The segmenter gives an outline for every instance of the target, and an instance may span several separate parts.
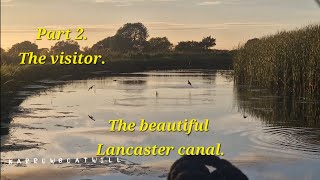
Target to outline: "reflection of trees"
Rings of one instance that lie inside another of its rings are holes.
[[[307,100],[299,98],[284,97],[272,96],[269,92],[265,91],[249,89],[242,87],[235,87],[236,93],[236,98],[238,106],[242,112],[258,118],[267,124],[294,127],[305,127],[320,128],[320,102],[315,100]]]
[[[225,70],[227,71],[222,70],[220,71],[219,72],[220,76],[224,77],[228,82],[230,82],[234,80],[234,76],[233,71]]]
[[[8,135],[10,133],[8,125],[3,123],[0,127],[1,131],[0,129],[0,136],[2,137],[4,135]],[[6,123],[11,121],[13,119],[9,118],[11,119],[6,120],[5,119]],[[5,141],[3,139],[1,143]],[[3,119],[2,121],[4,121]]]
[[[146,81],[144,80],[123,80],[125,81],[120,81],[121,84],[130,85],[145,85],[146,83]]]
[[[203,74],[202,79],[204,80],[203,82],[207,84],[215,84],[216,79],[217,75],[217,71],[208,71],[210,72],[205,72],[207,73]]]

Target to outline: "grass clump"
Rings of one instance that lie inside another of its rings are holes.
[[[320,98],[320,24],[315,25],[311,25],[295,30],[278,32],[277,34],[263,37],[259,39],[254,39],[250,40],[245,44],[238,47],[236,55],[234,59],[234,64],[235,80],[237,84],[243,84],[261,87],[270,88],[284,95],[304,97],[307,98]]]

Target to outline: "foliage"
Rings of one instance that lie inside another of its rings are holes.
[[[295,96],[300,96],[312,98],[320,97],[320,24],[304,27],[304,28],[292,31],[283,31],[274,35],[263,37],[258,40],[257,39],[248,41],[245,45],[240,46],[237,51],[234,61],[235,79],[238,84],[246,84],[264,87],[271,88],[286,95]]]
[[[38,50],[38,55],[46,55],[46,57],[49,53],[51,51],[47,48],[42,48]]]
[[[173,44],[169,41],[167,37],[155,37],[157,38],[152,38],[149,40],[145,49],[145,52],[154,53],[167,53],[171,51],[173,46]]]
[[[108,37],[100,41],[93,45],[92,50],[92,51],[97,52],[103,51],[126,52],[142,52],[145,47],[147,43],[147,39],[149,36],[147,28],[141,23],[128,23],[124,25],[124,26],[117,30],[117,32],[114,36]]]
[[[175,51],[182,52],[199,52],[208,51],[209,49],[210,48],[216,45],[216,39],[215,39],[210,36],[206,37],[204,37],[201,42],[195,41],[183,41],[179,42],[177,46],[175,47]]]
[[[2,47],[1,50],[1,55],[5,54],[6,52]]]
[[[51,47],[51,52],[54,54],[58,54],[62,52],[64,52],[66,54],[73,54],[75,52],[80,52],[80,47],[78,43],[79,42],[77,42],[73,40],[69,40],[67,41],[61,41],[57,42],[54,46]]]
[[[117,30],[117,32],[114,36],[108,37],[94,44],[90,50],[91,52],[102,53],[108,54],[113,52],[124,53],[168,53],[172,51],[173,45],[168,39],[167,37],[159,37],[151,38],[148,42],[147,39],[149,35],[147,28],[141,23],[128,23],[124,25],[124,26]],[[179,42],[177,46],[175,47],[175,51],[180,52],[206,52],[211,48],[216,45],[216,40],[210,36],[203,38],[201,42],[193,41],[185,41]]]
[[[91,49],[89,51],[97,53],[106,53],[112,51],[119,51],[121,50],[120,45],[120,43],[118,43],[115,37],[116,36],[111,36],[113,37],[108,37],[100,41],[93,45]]]
[[[38,49],[38,45],[36,45],[36,44],[29,41],[22,41],[24,42],[14,44],[8,51],[8,55],[16,57],[18,57],[21,52],[32,52],[37,53]]]
[[[206,37],[204,37],[200,43],[201,45],[204,49],[205,50],[207,50],[212,47],[216,45],[216,39],[215,39],[210,36]]]
[[[121,43],[121,47],[125,47],[128,51],[136,51],[141,52],[145,46],[147,38],[149,37],[148,31],[146,27],[141,23],[128,23],[126,24],[118,30],[115,36],[117,41]]]

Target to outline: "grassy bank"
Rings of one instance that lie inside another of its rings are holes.
[[[244,45],[240,46],[237,51],[234,61],[235,78],[236,84],[246,84],[261,87],[270,88],[285,95],[292,96],[301,96],[307,98],[320,98],[320,24],[316,25],[311,25],[297,30],[280,32],[276,34],[249,41]]]
[[[112,57],[105,65],[28,65],[18,65],[19,59],[10,59],[10,62],[3,56],[1,60],[6,63],[1,65],[1,112],[2,116],[7,116],[7,115],[13,107],[19,105],[20,101],[13,101],[16,93],[24,86],[42,79],[48,79],[59,80],[68,75],[70,75],[69,79],[78,79],[91,77],[96,75],[91,73],[95,71],[109,71],[110,76],[112,73],[133,72],[152,70],[186,69],[193,69],[197,68],[206,69],[232,69],[232,58],[230,53],[225,53],[221,54],[217,53],[200,54],[193,53],[195,54],[182,54],[152,55],[138,54],[125,57]]]

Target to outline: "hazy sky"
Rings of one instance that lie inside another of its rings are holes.
[[[37,34],[37,27],[45,27],[49,29],[63,29],[83,27],[88,40],[78,42],[83,46],[90,46],[97,41],[114,34],[121,25],[128,22],[141,22],[145,24],[149,31],[151,37],[160,36],[167,36],[175,45],[178,41],[185,40],[200,40],[205,36],[211,35],[217,39],[217,44],[216,48],[223,49],[231,49],[236,46],[241,42],[244,42],[250,38],[263,36],[284,29],[291,29],[312,23],[320,23],[320,7],[316,4],[315,0],[1,0],[1,47],[7,49],[13,44],[24,40],[28,40],[34,42]],[[35,41],[40,47],[49,47],[57,41]]]

